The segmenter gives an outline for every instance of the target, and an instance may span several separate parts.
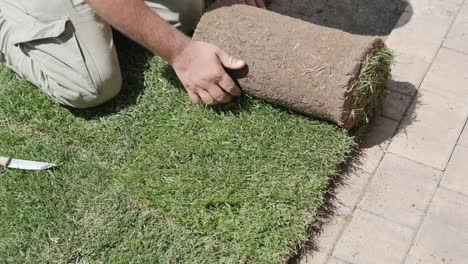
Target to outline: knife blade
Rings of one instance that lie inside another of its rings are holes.
[[[57,166],[54,164],[42,162],[33,161],[17,159],[13,159],[8,157],[0,157],[0,166],[7,168],[14,169],[30,170],[35,171],[51,169]]]

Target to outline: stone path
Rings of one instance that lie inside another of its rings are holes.
[[[468,43],[468,0],[411,0],[410,5],[403,14],[397,27],[387,39],[387,45],[397,53],[397,60],[390,92],[381,115],[374,123],[364,145],[362,156],[354,169],[346,175],[344,184],[337,189],[335,215],[328,220],[316,242],[316,249],[303,255],[300,263],[370,263],[374,264],[399,263],[468,263]]]

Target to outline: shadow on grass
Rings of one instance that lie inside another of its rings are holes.
[[[358,140],[359,144],[351,156],[345,163],[341,165],[339,173],[331,178],[327,187],[323,205],[317,214],[317,220],[311,224],[308,231],[310,235],[309,240],[297,249],[296,253],[287,262],[293,264],[302,263],[304,257],[312,255],[320,250],[317,239],[324,231],[324,227],[333,220],[343,206],[342,202],[337,197],[342,188],[346,188],[350,186],[350,181],[349,177],[355,173],[358,177],[361,170],[362,172],[363,160],[367,158],[366,149],[377,147],[385,151],[392,137],[401,133],[405,134],[408,127],[417,121],[416,110],[421,104],[419,95],[415,86],[406,82],[400,82],[390,81],[389,86],[391,90],[389,92],[404,94],[404,96],[412,95],[410,103],[407,107],[403,114],[402,120],[398,127],[391,125],[384,125],[385,120],[391,124],[395,124],[396,120],[390,121],[387,117],[374,119],[361,139]],[[384,104],[384,106],[391,106],[394,104]]]
[[[123,80],[123,85],[120,94],[114,99],[100,106],[89,109],[77,109],[69,108],[70,112],[77,116],[88,120],[95,119],[114,114],[136,103],[139,97],[143,95],[145,90],[144,79],[144,74],[145,68],[148,62],[153,56],[151,53],[136,43],[114,30],[114,41],[117,49]]]

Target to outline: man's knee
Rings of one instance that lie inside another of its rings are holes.
[[[120,93],[122,86],[122,77],[120,71],[112,71],[101,73],[100,80],[93,80],[93,84],[86,85],[82,85],[75,87],[65,87],[59,83],[58,85],[62,86],[61,89],[56,89],[56,92],[52,96],[60,103],[74,108],[83,109],[95,107],[105,103],[113,99]]]
[[[77,108],[89,108],[101,105],[113,99],[120,93],[122,86],[122,77],[119,70],[119,72],[114,72],[114,73],[103,76],[102,82],[97,86],[95,86],[96,89],[95,96],[89,97],[89,100],[84,101],[82,105]]]
[[[100,105],[112,99],[120,92],[122,81],[118,59],[113,40],[111,27],[92,12],[81,13],[76,9],[63,4],[61,0],[54,0],[46,7],[37,3],[30,3],[26,0],[0,0],[0,61],[5,61],[1,58],[6,57],[6,65],[60,103],[77,108],[88,108]],[[69,17],[61,16],[68,13],[73,14]],[[27,28],[22,24],[28,24]]]

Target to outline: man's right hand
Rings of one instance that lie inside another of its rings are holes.
[[[241,96],[241,91],[225,71],[224,68],[239,69],[245,67],[245,62],[234,58],[212,44],[194,41],[176,30],[163,20],[141,0],[86,0],[96,11],[103,18],[113,26],[167,61],[171,64],[195,104],[204,103],[208,105],[229,102],[233,96]]]
[[[244,61],[235,58],[225,52],[213,44],[197,41],[190,41],[182,51],[170,61],[171,64],[188,93],[194,103],[199,104],[203,103],[207,105],[214,105],[231,101],[234,96],[241,96],[241,91],[224,69],[225,68],[235,70],[244,68],[246,65]]]

